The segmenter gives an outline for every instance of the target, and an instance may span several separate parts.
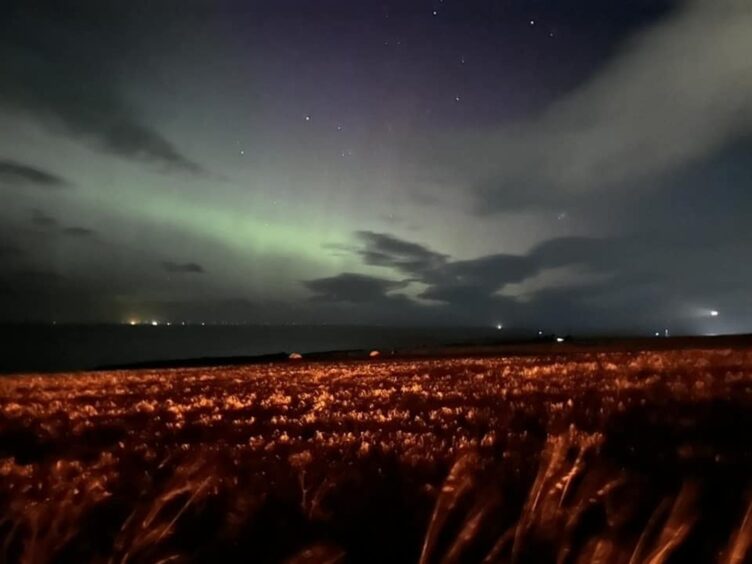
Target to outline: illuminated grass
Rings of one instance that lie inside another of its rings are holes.
[[[300,561],[545,562],[742,561],[749,558],[752,464],[752,353],[745,351],[673,351],[637,353],[592,353],[567,356],[276,364],[238,367],[10,377],[0,380],[0,560],[27,562],[277,561],[295,557]]]

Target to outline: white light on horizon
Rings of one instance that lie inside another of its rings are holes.
[[[560,337],[557,337],[556,340],[557,343],[561,343],[564,342],[564,338]]]
[[[503,328],[503,324],[500,323],[496,325],[496,329],[498,330],[502,330]]]
[[[711,309],[710,314],[713,317],[717,317],[719,314],[720,313],[716,310],[712,310]]]
[[[158,321],[154,320],[150,322],[152,326],[157,326],[159,325]]]

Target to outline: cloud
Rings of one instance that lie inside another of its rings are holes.
[[[744,0],[694,1],[684,3],[671,17],[636,36],[602,71],[535,119],[470,141],[487,161],[498,163],[477,186],[480,197],[477,212],[483,213],[527,207],[559,207],[580,196],[616,190],[643,190],[665,176],[712,154],[752,129],[752,59],[746,54],[752,52],[752,4]]]
[[[535,298],[538,293],[554,288],[569,288],[604,283],[616,272],[625,276],[638,271],[633,262],[639,249],[643,249],[643,261],[648,256],[643,239],[624,238],[560,237],[547,240],[534,247],[526,255],[499,254],[483,256],[474,259],[451,261],[436,270],[426,272],[421,281],[428,286],[421,297],[454,305],[462,309],[472,305],[482,308],[484,304],[497,303],[521,305]],[[659,269],[653,253],[660,254],[664,249],[654,246],[650,254],[651,268]]]
[[[469,288],[482,292],[491,292],[501,283],[517,282],[535,273],[536,269],[534,264],[528,257],[506,254],[496,254],[468,260],[456,261],[447,264],[437,272],[431,274],[428,280],[436,284],[445,284],[449,286]]]
[[[419,281],[432,286],[422,296],[429,299],[440,299],[445,293],[458,294],[469,292],[491,293],[502,279],[517,281],[532,273],[533,269],[529,262],[519,256],[500,254],[487,256],[472,260],[452,261],[448,255],[437,252],[422,244],[403,240],[388,234],[369,231],[359,231],[355,233],[362,245],[350,250],[360,256],[367,265],[392,268],[402,274],[412,276],[411,280]]]
[[[31,210],[31,223],[38,227],[45,228],[50,236],[57,233],[61,233],[66,236],[74,238],[90,238],[96,236],[96,231],[92,229],[79,226],[70,226],[66,227],[61,225],[59,221],[54,217],[49,215],[41,209],[35,208]]]
[[[55,189],[65,187],[69,185],[68,181],[57,175],[37,167],[11,160],[5,159],[0,159],[0,184],[5,183],[12,185],[21,186],[29,185],[42,188],[51,189]]]
[[[547,240],[523,254],[494,254],[467,260],[453,260],[422,245],[383,234],[372,234],[362,239],[364,247],[351,250],[363,258],[365,264],[382,266],[399,274],[410,274],[410,282],[424,287],[415,300],[401,294],[402,308],[417,319],[431,312],[439,313],[444,320],[473,324],[491,323],[495,319],[516,327],[545,327],[568,331],[645,330],[666,325],[687,330],[704,330],[696,312],[709,305],[730,312],[725,321],[736,330],[747,327],[752,308],[741,307],[752,278],[752,263],[739,260],[752,235],[734,238],[710,235],[711,244],[702,244],[708,234],[690,224],[682,231],[671,229],[609,237],[560,237]],[[368,305],[380,304],[405,283],[364,275],[346,273],[341,275],[306,283],[320,300]],[[420,267],[406,269],[400,259],[409,248],[410,256],[441,257],[442,260],[409,262]],[[378,260],[372,261],[373,242],[389,241]]]
[[[87,238],[92,237],[96,234],[95,230],[78,226],[71,226],[63,229],[63,233],[68,236],[79,238]]]
[[[303,283],[308,289],[314,293],[314,300],[330,302],[367,303],[374,304],[392,298],[388,293],[405,287],[409,283],[405,281],[397,281],[353,273],[343,273],[336,276],[305,281]]]
[[[31,216],[31,222],[36,226],[45,228],[49,228],[56,227],[58,223],[54,217],[48,215],[41,210],[37,209],[33,209]]]
[[[370,265],[391,267],[407,274],[418,274],[442,266],[447,260],[447,256],[433,251],[422,245],[402,240],[388,234],[369,231],[358,231],[354,234],[364,245],[356,251],[363,259],[366,264]]]
[[[200,274],[205,272],[204,268],[199,264],[193,262],[181,263],[177,263],[169,261],[163,261],[162,266],[166,271],[171,273],[194,274]]]
[[[102,9],[92,5],[89,13],[63,18],[42,10],[18,10],[10,19],[14,24],[0,29],[0,55],[4,60],[3,71],[0,75],[0,105],[8,109],[27,112],[43,123],[102,150],[124,158],[153,164],[170,171],[179,171],[191,174],[203,174],[202,167],[184,155],[167,139],[149,124],[128,101],[123,93],[118,72],[122,62],[123,45],[127,42],[127,26],[120,22],[116,14],[98,13]],[[94,19],[102,25],[83,30],[73,25],[87,16]]]

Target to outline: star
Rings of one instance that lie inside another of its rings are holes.
[[[433,10],[432,14],[433,16],[437,16],[438,14],[437,10]]]
[[[305,117],[305,121],[309,121],[311,120],[311,116],[310,115],[306,115]]]
[[[245,151],[241,149],[240,151],[240,155],[244,155],[245,153]]]
[[[529,23],[531,25],[529,26],[534,26],[535,24],[535,20],[533,19],[531,19]]]
[[[455,102],[458,102],[456,103],[460,102],[460,96],[455,96],[455,99],[454,97]]]

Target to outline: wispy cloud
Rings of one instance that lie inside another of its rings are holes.
[[[60,176],[35,166],[6,159],[0,159],[0,186],[4,183],[12,185],[28,186],[50,189],[55,189],[69,186],[68,182]]]
[[[391,298],[390,292],[403,288],[407,285],[408,281],[399,281],[353,273],[343,273],[336,276],[305,281],[304,285],[313,292],[315,300],[331,302],[366,303],[373,305]]]
[[[494,132],[473,137],[468,141],[485,162],[498,163],[489,170],[487,164],[475,162],[479,169],[488,171],[477,187],[480,195],[477,212],[485,213],[531,206],[561,206],[576,197],[611,189],[639,190],[665,175],[712,154],[752,129],[752,39],[752,4],[744,0],[694,0],[686,3],[670,18],[634,37],[604,69],[536,119]]]
[[[88,238],[92,237],[96,235],[96,231],[92,229],[78,226],[71,226],[63,229],[63,233],[68,236],[72,237],[81,238]]]
[[[385,233],[379,233],[371,231],[359,231],[354,234],[363,244],[356,252],[362,257],[365,264],[377,266],[385,266],[392,267],[408,274],[414,274],[439,267],[446,263],[448,256],[431,250],[426,246],[406,241]]]
[[[38,227],[49,228],[56,227],[58,224],[57,220],[53,217],[48,215],[43,211],[38,209],[33,209],[31,215],[31,223]]]
[[[163,261],[162,266],[168,273],[189,274],[200,274],[205,272],[204,268],[201,265],[194,262],[180,263],[169,261]]]

